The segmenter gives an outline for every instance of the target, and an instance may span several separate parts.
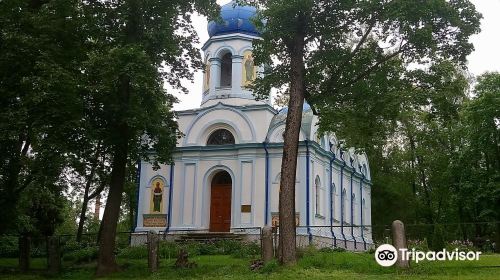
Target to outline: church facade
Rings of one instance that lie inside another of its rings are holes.
[[[257,101],[247,87],[260,71],[253,63],[252,52],[252,40],[259,40],[259,34],[249,19],[256,13],[254,7],[240,6],[229,3],[220,9],[224,23],[209,22],[208,29],[210,37],[203,47],[205,66],[201,107],[177,112],[179,128],[185,134],[178,142],[173,165],[163,165],[156,171],[147,161],[139,163],[138,204],[135,232],[154,230],[174,234],[184,231],[245,233],[245,229],[279,224],[278,213],[282,150],[287,108],[278,111],[267,101]],[[300,134],[296,184],[296,219],[299,236],[328,243],[334,242],[336,246],[362,250],[372,243],[371,228],[363,226],[371,224],[371,189],[369,164],[365,155],[354,154],[354,148],[343,152],[334,134],[322,135],[318,134],[317,119],[309,106],[305,103]]]

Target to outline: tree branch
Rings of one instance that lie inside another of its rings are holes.
[[[385,57],[381,60],[369,67],[364,71],[352,80],[340,88],[341,89],[346,88],[353,85],[354,84],[367,76],[375,69],[386,62],[398,55],[402,53],[405,49],[406,44],[400,47],[399,50]]]

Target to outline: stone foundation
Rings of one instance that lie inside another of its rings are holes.
[[[374,247],[373,241],[365,239],[365,243],[361,240],[346,240],[339,238],[335,239],[331,237],[315,235],[313,234],[310,236],[306,234],[298,234],[296,238],[297,247],[301,248],[309,246],[313,246],[317,248],[342,248],[351,251],[367,251]],[[260,232],[233,232],[233,234],[242,236],[244,242],[260,242]],[[146,245],[147,239],[147,233],[133,233],[131,237],[131,246],[135,246]],[[160,241],[166,241],[173,242],[185,233],[177,233],[170,233],[166,234],[160,233]]]

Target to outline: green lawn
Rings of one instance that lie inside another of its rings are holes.
[[[307,255],[300,259],[297,266],[290,268],[282,268],[273,263],[267,265],[259,272],[254,272],[249,269],[250,260],[237,258],[230,256],[198,256],[190,258],[198,264],[197,268],[187,269],[175,269],[171,267],[175,260],[161,260],[161,271],[152,274],[148,272],[146,260],[135,260],[119,259],[124,271],[115,274],[105,279],[301,279],[305,280],[316,279],[423,279],[500,279],[500,255],[482,255],[480,261],[456,261],[412,263],[411,269],[404,271],[400,271],[393,267],[389,268],[380,267],[373,259],[373,255],[365,253],[339,252],[315,252]],[[33,262],[34,272],[22,274],[4,267],[15,267],[17,259],[0,259],[0,279],[47,279],[42,270],[38,270],[44,266],[44,261],[36,258]],[[95,263],[84,265],[71,265],[66,264],[64,272],[58,276],[50,279],[92,279]]]

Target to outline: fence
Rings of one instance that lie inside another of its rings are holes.
[[[166,259],[175,258],[179,248],[186,248],[191,255],[240,254],[258,259],[260,255],[262,229],[258,227],[252,228],[231,228],[231,234],[215,233],[209,233],[199,230],[170,230],[166,232],[158,232],[158,236],[162,243],[160,253],[162,258]],[[479,250],[483,252],[498,252],[498,246],[500,238],[500,222],[490,222],[486,223],[414,224],[405,224],[408,247],[423,250],[433,250],[439,248],[466,250]],[[311,247],[358,251],[366,251],[374,248],[380,243],[392,243],[390,225],[342,225],[334,226],[297,226],[296,231],[297,247]],[[89,262],[96,259],[98,252],[98,245],[97,234],[83,234],[81,239],[78,243],[74,235],[58,235],[63,265],[66,266],[75,263]],[[118,232],[116,236],[116,253],[118,257],[146,259],[148,254],[144,246],[147,242],[147,232]],[[4,235],[0,237],[0,272],[19,268],[20,250],[19,245],[20,236]],[[47,269],[47,237],[33,237],[26,239],[29,243],[29,256],[31,260],[30,269],[41,270]],[[278,245],[279,228],[274,228],[274,246]]]
[[[260,258],[261,237],[261,228],[256,226],[251,228],[231,228],[231,234],[224,234],[220,233],[210,234],[205,231],[192,229],[161,231],[157,233],[161,246],[160,254],[162,259],[171,259],[176,257],[178,252],[181,248],[186,249],[190,255],[219,255],[229,254],[250,256],[256,258]],[[33,270],[46,270],[48,266],[48,237],[31,237],[25,238],[13,235],[2,235],[0,239],[0,273],[6,270],[23,269],[21,262],[22,249],[24,241],[29,245],[28,266]],[[76,263],[86,263],[96,260],[98,255],[98,233],[83,234],[80,241],[76,241],[76,235],[57,235],[63,265],[68,265]],[[148,241],[148,232],[143,232],[117,232],[115,242],[115,254],[119,257],[138,259],[147,259],[146,245]]]

